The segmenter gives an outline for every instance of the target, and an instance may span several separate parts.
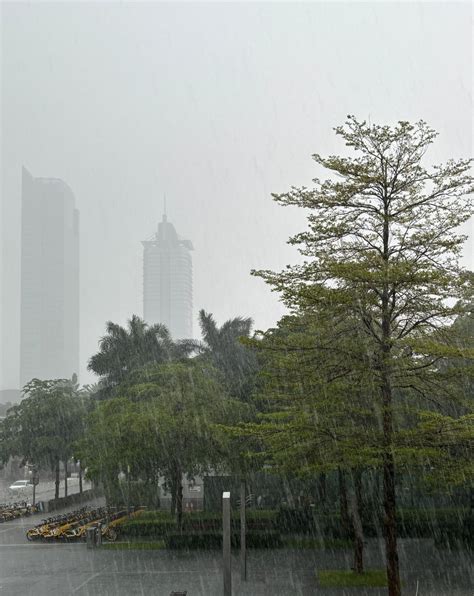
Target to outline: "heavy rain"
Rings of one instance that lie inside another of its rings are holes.
[[[180,3],[182,2],[1,2],[1,56],[0,449],[0,594],[40,596],[318,596],[473,596],[474,590],[474,294],[472,138],[472,3],[452,2]]]

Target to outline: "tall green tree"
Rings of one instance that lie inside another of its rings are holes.
[[[259,423],[240,425],[244,432],[263,441],[264,448],[260,456],[265,458],[265,463],[281,473],[313,478],[318,474],[321,482],[327,472],[337,472],[339,479],[341,503],[341,520],[354,539],[354,570],[363,572],[363,538],[360,512],[361,506],[360,491],[355,490],[365,468],[374,465],[378,458],[379,427],[377,417],[372,407],[373,395],[372,377],[367,368],[367,348],[362,334],[350,326],[350,322],[333,320],[329,317],[308,313],[303,315],[284,317],[275,329],[271,329],[252,342],[260,353],[262,383],[255,398],[261,402]],[[345,353],[344,363],[334,349],[334,340],[338,337],[338,350]]]
[[[24,398],[9,410],[6,417],[2,422],[2,434],[5,446],[4,457],[15,456],[22,457],[24,462],[49,466],[55,475],[55,498],[59,498],[60,472],[60,461],[65,465],[65,495],[67,495],[67,462],[74,454],[75,442],[82,436],[84,419],[86,408],[75,379],[70,380],[66,379],[44,380],[34,379],[23,387]]]
[[[371,340],[370,367],[377,389],[373,405],[379,413],[382,432],[380,450],[383,474],[384,526],[389,594],[395,596],[401,594],[396,528],[394,392],[404,388],[429,399],[434,387],[428,374],[445,353],[440,336],[434,336],[433,331],[450,323],[463,307],[452,304],[452,298],[466,298],[466,292],[473,292],[468,277],[458,262],[465,237],[459,233],[459,226],[468,220],[472,213],[473,178],[469,175],[470,159],[450,160],[445,164],[426,168],[424,156],[437,135],[425,122],[400,122],[393,127],[373,125],[349,115],[346,124],[335,129],[352,154],[347,156],[312,156],[316,164],[330,172],[332,177],[324,181],[314,179],[315,189],[293,188],[287,193],[273,195],[277,203],[309,209],[307,230],[290,239],[290,243],[298,246],[306,260],[279,273],[266,270],[255,272],[281,293],[283,301],[292,309],[316,309],[331,305],[332,315],[343,320],[348,317],[361,324],[365,334]],[[436,388],[438,399],[450,397],[439,384]]]
[[[112,389],[125,380],[130,373],[149,363],[163,363],[181,359],[190,355],[196,347],[195,343],[191,340],[174,341],[166,327],[160,324],[150,325],[134,314],[125,327],[110,321],[106,323],[106,334],[100,339],[98,352],[89,359],[88,369],[101,377],[98,395],[103,397],[110,396]]]
[[[117,396],[100,403],[90,418],[87,434],[80,447],[81,457],[88,467],[89,475],[110,485],[115,484],[118,474],[129,469],[132,477],[155,483],[160,475],[164,477],[172,495],[172,510],[177,514],[177,522],[181,524],[183,497],[182,476],[201,474],[218,465],[225,456],[213,425],[236,422],[240,404],[228,399],[215,371],[208,363],[196,360],[190,360],[180,363],[152,364],[135,371],[116,391]]]
[[[249,346],[244,344],[241,340],[249,337],[252,329],[253,322],[251,318],[236,317],[225,321],[219,328],[212,314],[199,310],[199,322],[201,329],[204,347],[204,353],[210,360],[217,370],[221,372],[228,392],[233,397],[244,401],[248,401],[253,390],[257,368],[257,361],[255,353]]]

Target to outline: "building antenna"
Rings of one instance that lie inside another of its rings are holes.
[[[164,193],[164,200],[163,217],[163,221],[166,222],[167,220],[167,212],[166,197],[166,193]]]

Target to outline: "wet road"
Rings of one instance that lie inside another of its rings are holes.
[[[49,596],[77,595],[86,596],[117,596],[150,595],[169,596],[171,591],[187,590],[188,596],[222,596],[221,554],[217,551],[199,553],[193,552],[88,550],[84,544],[53,544],[29,543],[25,537],[25,530],[41,519],[41,515],[0,524],[0,595]],[[240,584],[237,557],[233,562],[233,592],[235,596],[308,596],[313,595],[336,596],[385,596],[386,591],[382,589],[320,589],[315,574],[316,569],[349,568],[351,564],[351,553],[347,551],[335,552],[281,549],[272,551],[264,550],[249,550],[249,583]],[[474,583],[473,557],[465,552],[436,551],[430,541],[400,540],[400,556],[405,595],[415,595],[418,580],[418,596],[472,596]],[[383,545],[371,539],[367,551],[367,567],[380,567],[383,563]]]
[[[23,500],[32,501],[32,487],[29,487],[20,491],[13,491],[8,488],[14,481],[8,482],[2,480],[0,483],[0,503],[5,503]],[[48,481],[46,482],[40,482],[36,488],[36,501],[46,501],[54,498],[54,494],[55,486],[54,481]],[[68,494],[73,494],[79,492],[79,479],[75,478],[68,478]],[[83,481],[83,490],[91,489],[91,484],[87,481]],[[64,481],[61,479],[60,488],[60,496],[64,496]]]

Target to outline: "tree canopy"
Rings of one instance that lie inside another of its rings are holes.
[[[316,177],[313,189],[294,187],[287,193],[273,195],[277,203],[308,208],[308,229],[290,239],[290,243],[298,246],[305,259],[302,264],[289,266],[282,272],[254,271],[280,293],[283,301],[295,313],[311,311],[328,316],[335,328],[346,325],[363,334],[362,343],[368,347],[366,363],[376,389],[372,404],[379,416],[381,431],[379,448],[382,461],[387,569],[390,596],[398,596],[400,592],[396,531],[395,458],[396,437],[395,392],[403,390],[415,393],[428,402],[434,398],[438,401],[453,398],[449,385],[437,382],[440,361],[448,356],[461,356],[460,348],[441,331],[450,326],[455,316],[465,312],[472,297],[472,279],[459,262],[464,239],[458,228],[472,216],[473,179],[469,174],[471,159],[450,160],[446,163],[428,168],[424,165],[426,152],[438,135],[423,120],[413,124],[403,121],[394,126],[369,124],[349,115],[346,125],[335,128],[336,134],[343,139],[351,154],[345,157],[313,155],[314,162],[331,174],[323,183]],[[315,342],[314,350],[323,350],[329,358],[337,357],[341,371],[352,359],[341,346],[336,333],[334,342]]]
[[[257,363],[255,352],[247,345],[243,344],[241,340],[249,337],[251,332],[253,323],[251,318],[235,317],[226,321],[219,327],[211,314],[200,309],[199,318],[204,346],[203,354],[208,356],[214,367],[222,373],[225,385],[230,395],[243,401],[249,401],[254,386]]]
[[[24,397],[21,402],[10,409],[2,423],[2,457],[5,462],[10,456],[21,456],[25,463],[48,466],[57,473],[56,488],[56,498],[58,497],[59,483],[59,461],[67,462],[74,454],[76,442],[84,433],[84,420],[87,409],[86,398],[81,392],[75,380],[64,379],[46,380],[34,379],[23,388]]]
[[[173,503],[179,518],[182,512],[182,476],[200,474],[221,464],[225,455],[213,425],[236,422],[241,405],[228,399],[216,373],[210,365],[197,360],[180,363],[152,364],[135,371],[117,388],[116,396],[99,404],[90,417],[88,433],[81,446],[82,458],[88,467],[89,475],[110,485],[116,482],[118,474],[128,469],[133,477],[156,482],[159,476],[164,477],[172,495]]]
[[[173,341],[168,329],[162,324],[149,325],[137,315],[133,315],[125,328],[110,321],[106,323],[106,333],[99,342],[99,351],[89,359],[88,369],[101,377],[101,384],[99,395],[110,395],[110,389],[124,381],[130,373],[149,363],[160,363],[169,362],[187,357],[195,350],[196,344],[191,340]]]

